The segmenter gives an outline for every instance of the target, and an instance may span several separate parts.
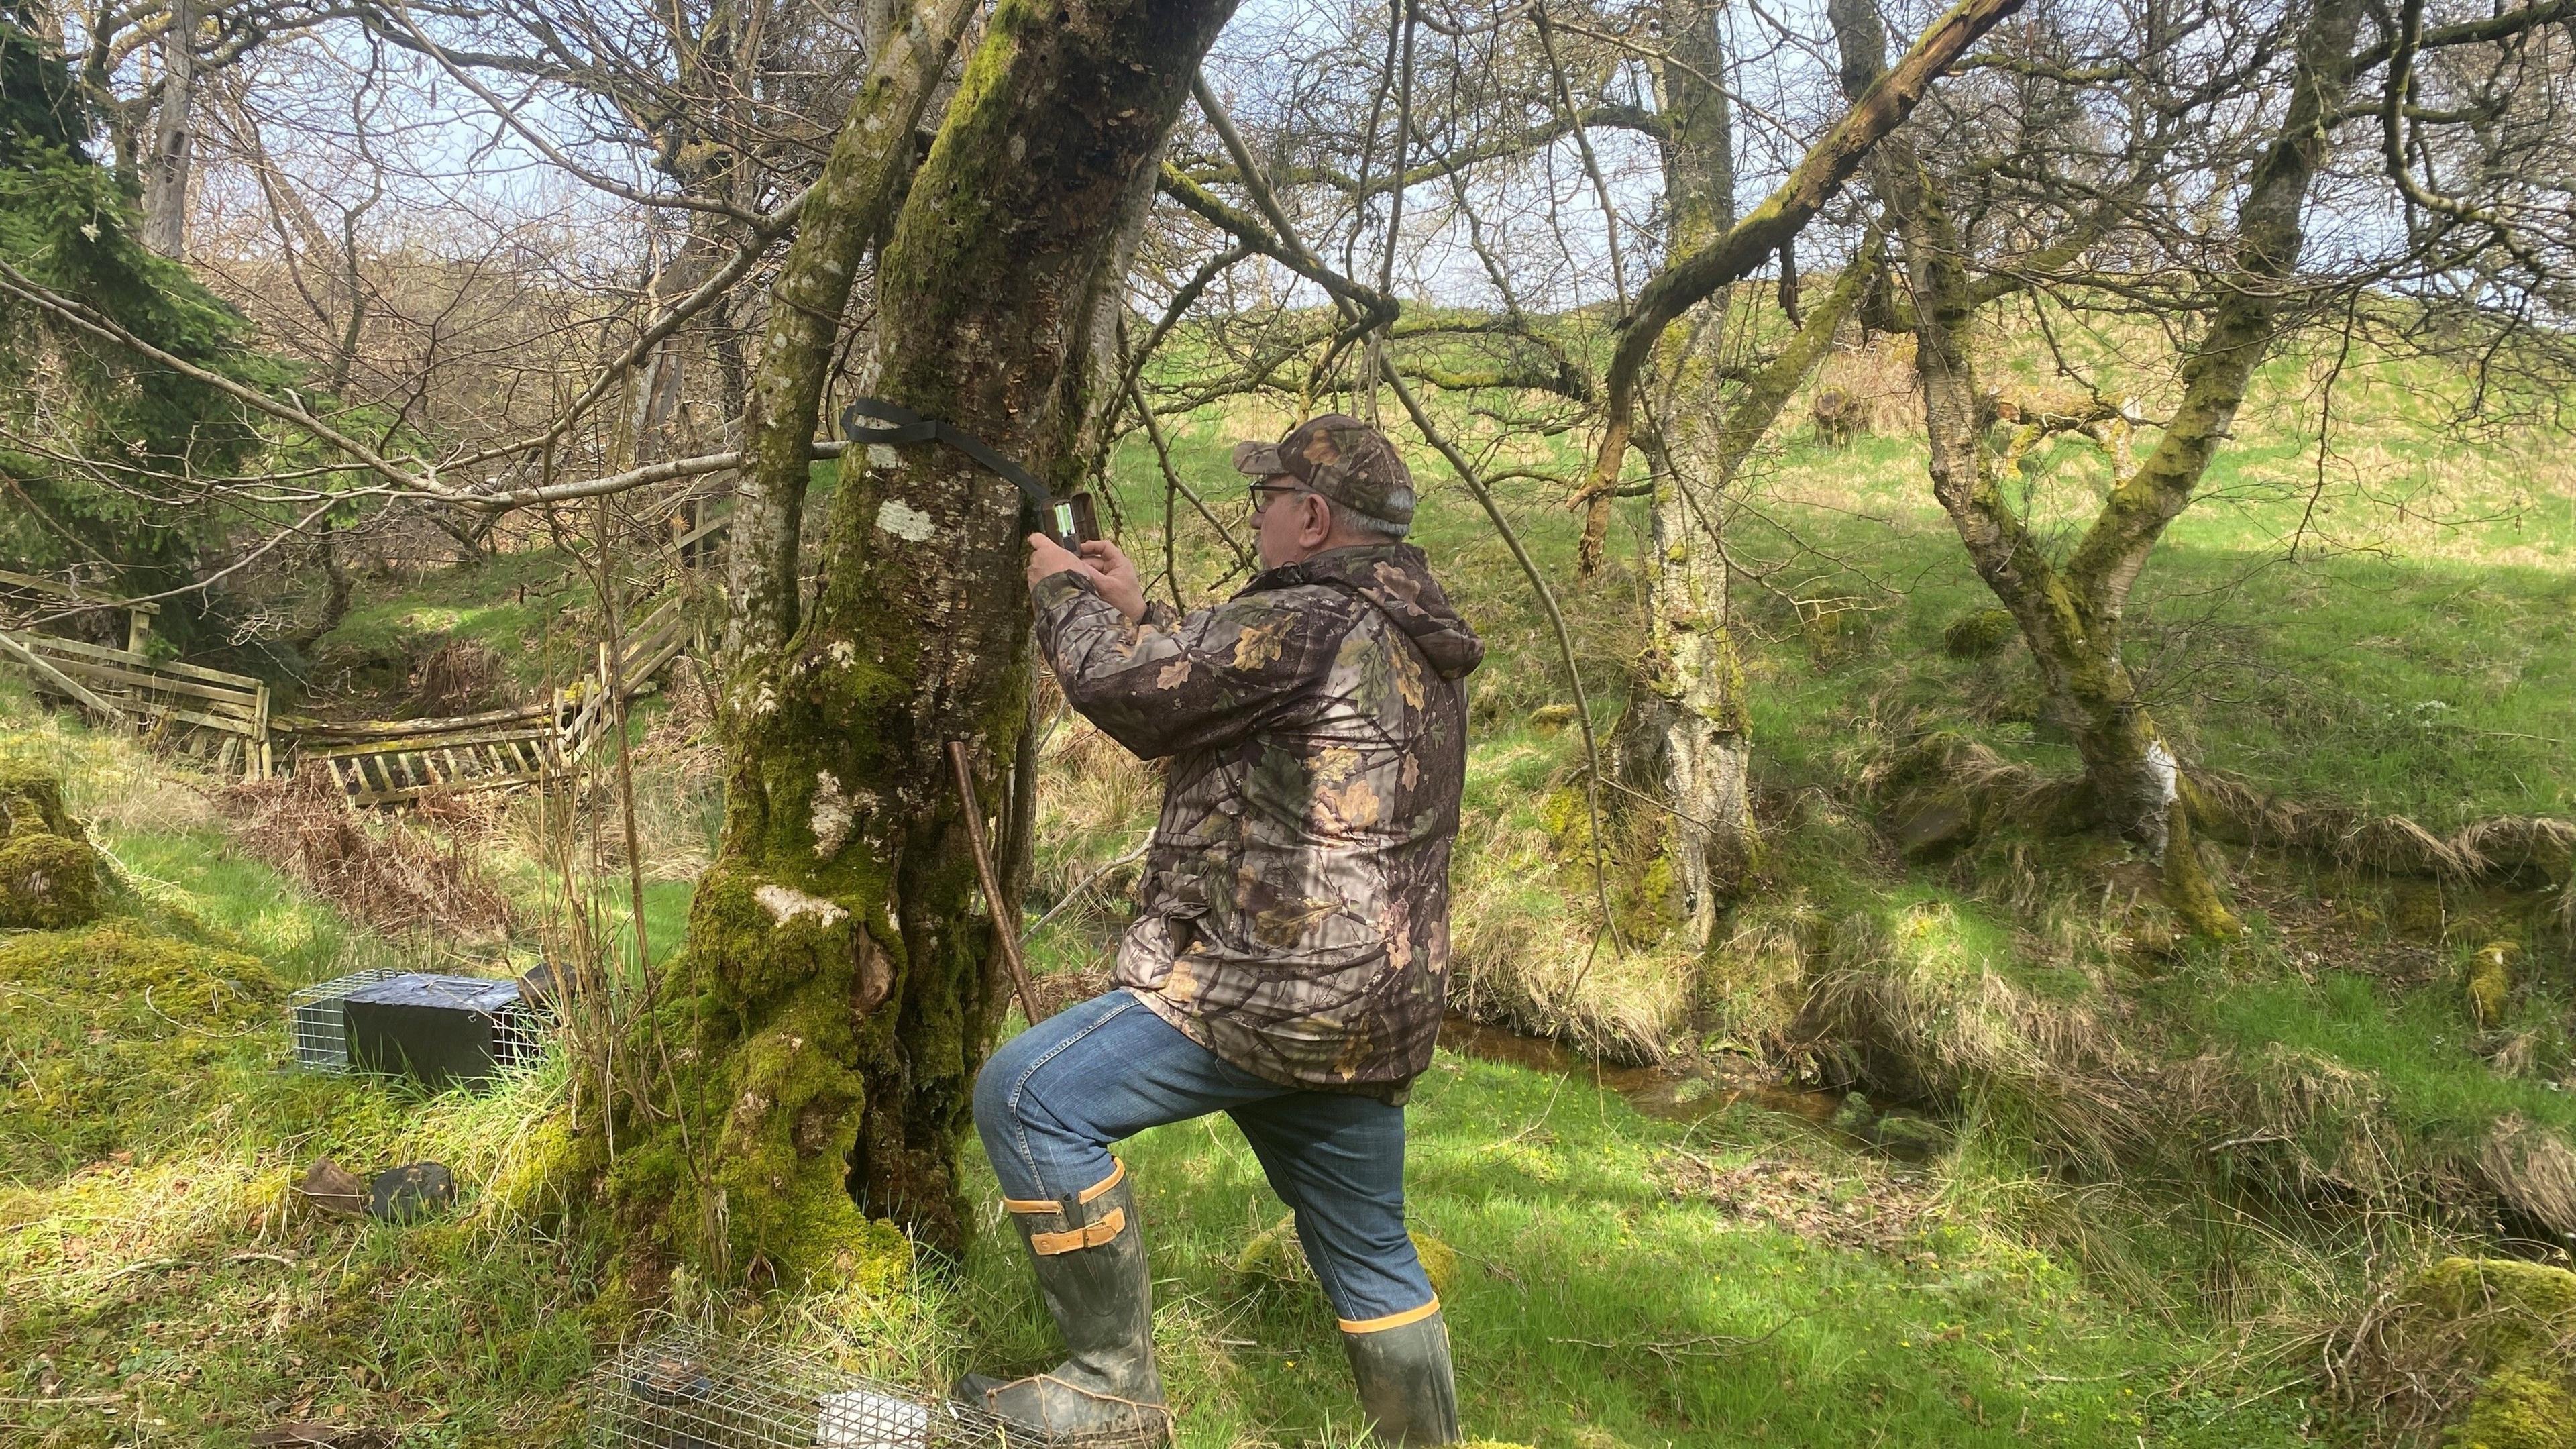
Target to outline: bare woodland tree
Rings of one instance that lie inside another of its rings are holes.
[[[2514,295],[2544,290],[2563,263],[2499,212],[2536,188],[2490,171],[2476,182],[2497,204],[2409,194],[2402,236],[2311,270],[2305,252],[2320,183],[2368,149],[2336,146],[2376,122],[2405,141],[2387,149],[2387,177],[2411,193],[2428,134],[2474,129],[2507,87],[2531,100],[2556,88],[2548,80],[2494,89],[2457,110],[2419,105],[2406,70],[2429,42],[2415,5],[2375,39],[2363,32],[2369,8],[2349,0],[2318,0],[2278,10],[2215,5],[2148,12],[2143,21],[2067,8],[2037,18],[1981,63],[1972,80],[1878,153],[1871,178],[1900,235],[1931,453],[1931,483],[1977,571],[2016,620],[2085,765],[2069,814],[2137,840],[2163,868],[2167,901],[2200,932],[2236,930],[2192,844],[2189,768],[2146,704],[2125,654],[2130,596],[2159,538],[2192,500],[2229,432],[2257,366],[2310,316],[2396,274],[2518,264]],[[2143,459],[2129,461],[2128,431],[2140,408],[2068,366],[2082,401],[2018,419],[1999,446],[1989,440],[1997,414],[1977,368],[1980,314],[2024,297],[2041,315],[2153,311],[2185,322],[2174,391]],[[2070,546],[2053,550],[2008,489],[2040,437],[2092,429],[2114,455],[2108,497]],[[1884,26],[1867,0],[1836,0],[1844,86],[1855,94],[1876,81],[1885,56]],[[2436,31],[2430,45],[2486,47],[2507,69],[2528,58],[2524,37],[2557,18],[2545,5]],[[2376,67],[2385,78],[2377,105],[2358,84]]]

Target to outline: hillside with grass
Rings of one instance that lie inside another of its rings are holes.
[[[1470,1437],[1557,1449],[1717,1444],[2569,1445],[2576,1420],[2576,894],[2576,478],[2556,437],[2442,433],[2423,366],[2286,355],[2264,371],[2245,427],[2151,563],[2131,630],[2161,723],[2208,772],[2221,831],[2202,848],[2246,931],[2219,942],[2183,930],[2131,846],[2055,830],[2023,806],[2077,767],[2030,662],[1929,495],[1898,357],[1839,354],[1818,384],[1863,394],[1882,415],[1850,448],[1826,447],[1793,408],[1728,517],[1763,853],[1714,950],[1686,951],[1656,918],[1634,800],[1610,802],[1599,891],[1566,658],[1494,526],[1427,449],[1407,453],[1425,494],[1416,537],[1492,651],[1472,685],[1473,745],[1455,875],[1454,1025],[1411,1107],[1410,1209],[1449,1313]],[[97,921],[1,933],[0,1441],[33,1445],[244,1444],[281,1422],[362,1426],[406,1447],[574,1442],[615,1348],[677,1324],[746,1335],[917,1388],[1054,1361],[1054,1342],[971,1142],[978,1233],[963,1262],[896,1250],[889,1270],[832,1290],[626,1281],[576,1134],[599,1130],[570,1047],[482,1094],[295,1069],[283,1017],[295,988],[371,965],[503,977],[587,951],[636,983],[687,948],[688,902],[722,826],[723,770],[704,667],[686,660],[638,702],[625,739],[558,795],[498,791],[361,816],[306,782],[226,785],[10,691],[0,697],[0,767],[54,780],[103,862]],[[1240,1135],[1213,1120],[1152,1131],[1127,1148],[1155,1258],[1157,1335],[1186,1446],[1350,1444],[1360,1435],[1332,1320]],[[304,651],[296,710],[382,718],[460,713],[561,690],[601,627],[582,560],[534,539],[468,568],[384,571]],[[1047,999],[1096,990],[1127,913],[1160,779],[1044,694],[1028,922]],[[1613,742],[1644,638],[1645,502],[1621,500],[1604,569],[1578,580],[1567,490],[1581,438],[1501,432],[1464,406],[1447,416],[1498,480],[1497,503],[1559,595],[1600,737]],[[1157,595],[1196,603],[1241,583],[1234,557],[1138,437],[1114,452],[1108,509]],[[323,1157],[360,1170],[435,1160],[460,1180],[452,1210],[406,1226],[325,1212],[295,1185]],[[1227,448],[1293,421],[1285,402],[1236,402],[1163,421],[1173,467],[1230,523],[1242,510]],[[2083,443],[2058,442],[2025,511],[2061,534],[2090,514],[2108,471]]]

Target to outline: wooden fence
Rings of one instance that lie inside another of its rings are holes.
[[[0,659],[18,666],[41,692],[71,701],[103,726],[132,729],[201,760],[220,773],[251,779],[266,779],[276,768],[268,685],[255,678],[172,661],[155,661],[137,653],[26,631],[0,630]]]
[[[640,692],[690,644],[693,635],[684,592],[676,587],[650,606],[627,634],[614,667],[602,643],[592,672],[548,701],[473,715],[416,721],[372,721],[298,726],[298,758],[319,759],[352,805],[400,805],[432,793],[465,793],[539,783],[578,768],[616,719],[611,697],[630,698]]]
[[[681,571],[626,630],[615,661],[603,642],[591,672],[549,700],[471,715],[413,721],[279,722],[271,720],[269,687],[257,678],[144,656],[154,605],[129,608],[129,648],[123,650],[0,627],[0,665],[15,665],[43,692],[67,700],[104,726],[129,728],[199,758],[223,774],[263,780],[305,758],[319,761],[352,805],[400,805],[434,792],[467,792],[542,783],[578,768],[617,717],[611,701],[634,697],[698,639],[687,604],[691,566],[711,560],[729,519],[706,519],[695,509],[672,530]],[[0,572],[0,592],[52,604],[91,601],[55,581]]]

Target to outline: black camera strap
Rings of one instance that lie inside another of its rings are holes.
[[[908,444],[937,441],[958,450],[986,470],[1014,484],[1044,518],[1057,500],[1037,477],[978,438],[943,421],[925,418],[910,410],[880,399],[861,397],[847,404],[841,418],[843,436],[851,442]],[[892,426],[876,426],[859,421],[867,417]]]

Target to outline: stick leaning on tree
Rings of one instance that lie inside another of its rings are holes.
[[[953,738],[947,742],[947,750],[960,795],[965,826],[981,885],[995,924],[994,937],[1001,950],[1028,1023],[1033,1025],[1042,1019],[1009,912],[985,842],[966,741]]]

